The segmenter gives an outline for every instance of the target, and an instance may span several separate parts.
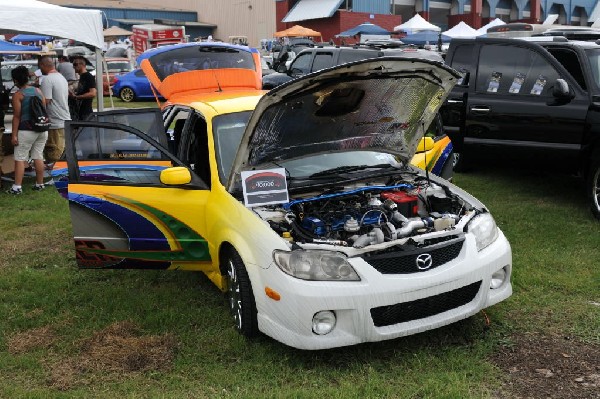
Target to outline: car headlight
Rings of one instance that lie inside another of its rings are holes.
[[[498,229],[494,219],[489,213],[483,213],[473,218],[467,226],[467,231],[475,236],[477,250],[480,251],[494,242],[499,237]]]
[[[348,262],[345,255],[337,252],[318,250],[300,250],[286,251],[276,250],[273,254],[275,264],[285,273],[297,278],[305,280],[328,281],[361,281],[359,276]]]

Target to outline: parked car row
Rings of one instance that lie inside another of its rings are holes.
[[[33,74],[38,68],[37,60],[19,60],[17,61],[2,61],[0,68],[1,78],[1,83],[5,90],[9,90],[9,98],[12,99],[12,95],[17,91],[17,87],[14,84],[12,77],[12,70],[19,66],[25,66],[29,70],[30,74],[30,83],[35,85],[37,78]],[[12,112],[12,104],[9,103],[9,112]]]
[[[127,58],[111,58],[107,57],[105,60],[105,66],[106,70],[103,76],[103,89],[104,95],[109,95],[111,89],[115,83],[115,77],[120,74],[124,74],[129,72],[133,70],[133,64],[131,60]]]

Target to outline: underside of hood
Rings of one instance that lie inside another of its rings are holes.
[[[413,156],[419,141],[455,83],[458,76],[454,70],[440,62],[405,58],[380,58],[356,62],[321,71],[290,82],[267,93],[259,102],[250,120],[236,157],[230,178],[230,189],[241,170],[255,169],[262,165],[321,153],[363,150],[382,152],[397,155],[406,163]]]
[[[137,60],[153,87],[167,100],[171,100],[176,96],[192,94],[241,90],[261,90],[261,78],[260,55],[256,49],[222,43],[187,43],[168,46],[149,50],[141,55]]]

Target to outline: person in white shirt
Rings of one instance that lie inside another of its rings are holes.
[[[71,81],[75,81],[78,79],[73,66],[71,62],[69,62],[68,57],[63,55],[59,57],[59,63],[56,67],[57,71],[61,73],[69,83]]]
[[[59,160],[63,153],[65,148],[64,127],[65,121],[72,119],[69,112],[68,99],[69,94],[68,87],[68,83],[64,76],[55,69],[52,59],[48,56],[42,56],[38,62],[38,66],[44,75],[40,88],[45,98],[48,115],[50,119],[50,128],[48,134],[48,138],[44,150],[44,158],[47,164],[52,164]]]

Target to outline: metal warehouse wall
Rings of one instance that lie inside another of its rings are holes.
[[[276,31],[275,4],[275,0],[178,0],[176,4],[178,8],[188,9],[198,11],[198,21],[214,24],[219,26],[214,32],[214,38],[227,41],[229,36],[246,35],[251,46],[258,47],[261,39],[266,38],[271,38]],[[144,0],[147,4],[158,5],[165,5],[165,0]]]
[[[196,12],[169,11],[148,9],[150,10],[132,9],[102,8],[96,8],[103,11],[109,19],[121,19],[144,20],[152,20],[156,18],[168,19],[180,21],[197,21]]]
[[[391,9],[390,0],[353,0],[352,7],[352,11],[357,12],[361,12],[377,14],[390,14]]]

